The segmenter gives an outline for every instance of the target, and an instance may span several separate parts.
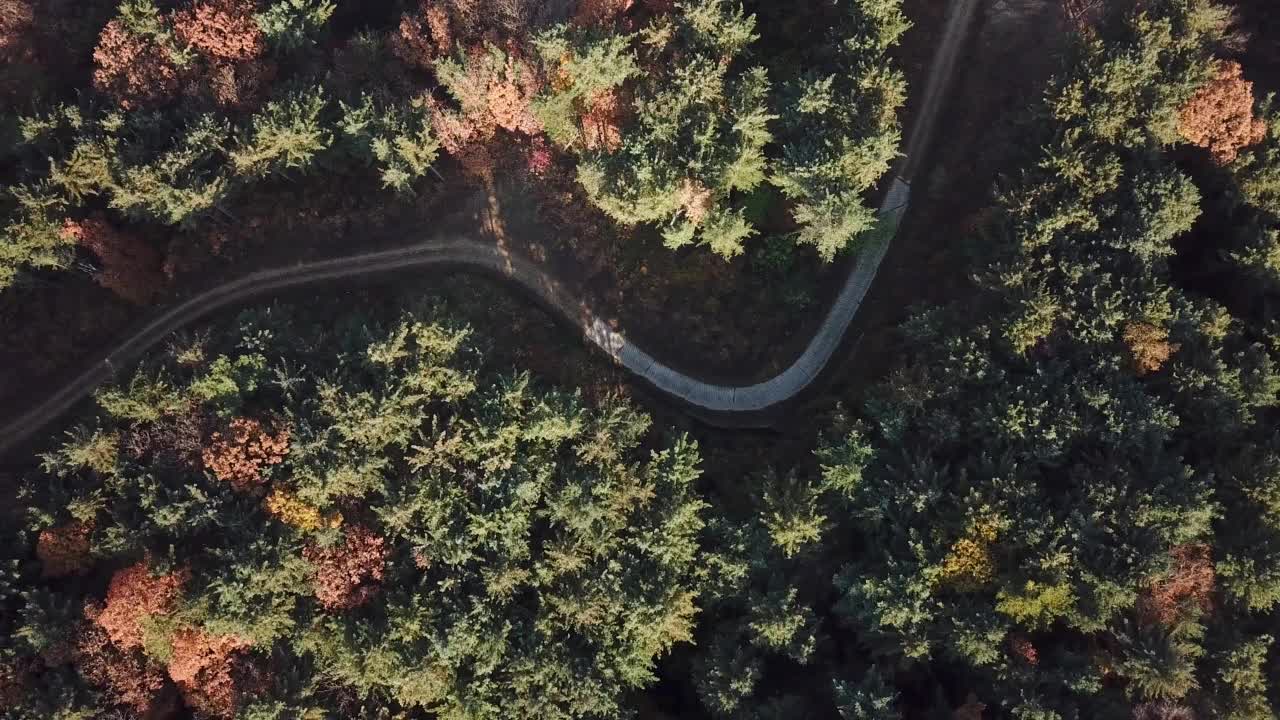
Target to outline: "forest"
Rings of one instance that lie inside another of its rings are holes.
[[[167,310],[273,268],[412,249],[423,238],[456,236],[534,259],[661,357],[711,383],[750,378],[739,358],[784,358],[830,302],[838,283],[879,251],[889,258],[830,364],[791,402],[735,426],[662,394],[509,279],[453,267],[295,288],[223,306],[149,346],[135,362],[103,356],[112,377],[44,425],[20,428],[0,462],[0,717],[32,719],[467,720],[1263,720],[1280,716],[1280,100],[1280,28],[1267,0],[1037,0],[1015,19],[1006,2],[887,0],[0,0],[0,408],[9,417],[59,392],[90,362]],[[935,57],[970,6],[979,7],[944,93]],[[901,225],[876,212],[896,182],[912,189]],[[932,123],[928,149],[908,139]]]

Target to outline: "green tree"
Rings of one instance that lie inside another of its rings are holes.
[[[896,0],[852,0],[838,3],[839,22],[829,29],[830,36],[820,47],[831,48],[833,57],[821,57],[822,65],[786,86],[782,101],[778,134],[782,144],[782,156],[774,163],[770,180],[794,203],[793,216],[801,226],[796,242],[815,246],[823,260],[830,260],[859,234],[870,229],[875,223],[875,212],[863,204],[861,194],[876,183],[899,153],[900,132],[896,114],[906,99],[905,77],[886,62],[887,54],[910,25]]]
[[[647,75],[635,92],[635,118],[624,130],[620,149],[586,154],[579,167],[579,180],[593,202],[614,219],[624,224],[655,223],[661,225],[665,244],[672,249],[695,243],[709,246],[716,254],[729,259],[743,252],[743,242],[756,232],[730,197],[736,191],[751,191],[765,179],[765,146],[773,139],[767,125],[774,117],[768,109],[769,80],[763,68],[755,67],[730,74],[733,59],[742,55],[755,38],[754,19],[726,0],[690,0],[678,3],[672,19],[651,30],[644,40],[648,56],[641,65],[663,69]]]
[[[320,88],[295,92],[283,98],[269,102],[252,120],[251,127],[243,132],[229,154],[232,166],[238,175],[247,179],[255,179],[296,170],[306,170],[313,164],[318,154],[331,146],[332,136],[322,117],[328,101]]]

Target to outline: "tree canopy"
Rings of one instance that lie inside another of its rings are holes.
[[[590,403],[577,394],[543,388],[528,375],[491,367],[472,332],[435,307],[381,326],[355,318],[335,332],[276,310],[243,315],[238,329],[214,341],[184,347],[98,395],[98,417],[73,429],[27,486],[36,561],[15,566],[25,579],[6,638],[4,666],[22,690],[5,712],[33,718],[127,705],[140,712],[160,707],[170,686],[201,715],[232,717],[350,717],[390,706],[455,718],[618,716],[622,694],[653,681],[654,660],[690,638],[705,580],[700,540],[705,508],[693,485],[700,472],[698,450],[687,438],[655,443],[648,418],[617,396]],[[105,597],[98,595],[96,577],[111,578]],[[336,707],[326,687],[345,687]],[[146,674],[141,688],[128,667]]]

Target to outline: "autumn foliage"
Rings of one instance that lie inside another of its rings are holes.
[[[63,227],[64,235],[97,255],[102,267],[95,277],[98,283],[129,302],[143,304],[149,303],[164,284],[161,268],[161,254],[144,240],[118,230],[105,221],[100,215],[79,221],[67,220]]]
[[[96,68],[93,75],[93,83],[96,90],[113,98],[125,109],[134,109],[160,103],[172,97],[179,90],[180,72],[167,49],[160,46],[154,39],[143,37],[128,30],[122,20],[111,20],[104,28],[93,56]]]
[[[315,595],[323,607],[331,611],[340,611],[359,607],[374,597],[379,591],[388,554],[384,539],[363,526],[354,526],[346,531],[344,544],[332,547],[308,546],[304,551],[304,556],[314,567],[313,582]]]
[[[1201,88],[1181,110],[1179,126],[1180,134],[1191,143],[1210,150],[1216,162],[1223,165],[1231,163],[1241,149],[1262,141],[1266,135],[1266,125],[1263,120],[1254,116],[1253,84],[1243,79],[1241,65],[1236,62],[1221,62],[1214,78]]]
[[[273,433],[269,432],[259,420],[251,418],[238,418],[231,421],[225,430],[214,432],[202,454],[204,464],[218,479],[230,483],[237,491],[249,491],[264,484],[263,469],[283,461],[289,450],[290,431],[285,427]]]
[[[197,629],[186,629],[175,633],[172,642],[172,653],[167,666],[168,674],[178,687],[187,706],[206,716],[233,717],[240,703],[241,690],[235,676],[238,666],[250,644],[246,640],[229,635],[219,636],[206,633]]]
[[[407,65],[424,69],[430,69],[437,58],[451,52],[454,42],[449,13],[438,4],[424,4],[420,13],[403,15],[396,32],[392,34],[389,44],[393,54]]]
[[[1010,645],[1010,650],[1013,655],[1029,665],[1036,666],[1039,662],[1039,656],[1038,651],[1032,642],[1025,635],[1019,634],[1015,634],[1010,637],[1009,643]]]
[[[0,61],[10,61],[26,53],[30,48],[29,40],[34,18],[32,3],[28,0],[0,0]]]
[[[589,149],[612,152],[620,148],[622,143],[622,128],[626,120],[630,104],[616,89],[601,93],[592,99],[581,119],[584,145]]]
[[[86,608],[86,615],[104,631],[113,643],[122,649],[139,648],[143,643],[143,633],[142,622],[148,617],[167,614],[173,610],[189,574],[185,569],[157,576],[151,574],[148,563],[144,560],[116,572],[111,578],[104,603],[101,607]]]
[[[341,525],[342,520],[341,515],[336,513],[329,515],[322,514],[319,509],[303,501],[287,491],[276,489],[264,500],[264,505],[268,512],[286,524],[305,531],[317,530],[323,527],[336,527]]]
[[[467,123],[472,126],[480,137],[488,137],[498,128],[530,135],[541,133],[542,126],[531,110],[531,102],[542,88],[543,84],[537,70],[513,49],[505,52],[489,46],[470,49],[460,71],[453,73],[448,85],[450,91],[458,100]]]
[[[1126,325],[1123,332],[1123,339],[1130,351],[1135,372],[1140,376],[1157,372],[1180,347],[1179,344],[1168,342],[1168,330],[1145,322],[1131,322]]]
[[[108,632],[96,625],[86,623],[78,634],[74,660],[81,675],[91,684],[106,692],[116,703],[130,708],[144,716],[151,711],[166,682],[164,675],[159,669],[149,664],[139,649],[134,647],[124,648],[113,642]]]
[[[36,556],[40,560],[43,577],[54,578],[83,573],[89,567],[90,539],[91,527],[76,520],[66,524],[42,530],[38,536],[36,546]]]
[[[1139,602],[1139,611],[1144,618],[1167,625],[1175,624],[1188,602],[1207,612],[1212,606],[1212,596],[1215,584],[1215,573],[1210,546],[1203,544],[1178,545],[1170,550],[1172,568],[1168,575],[1153,582]]]
[[[206,57],[234,62],[243,62],[259,57],[265,50],[265,38],[253,16],[254,4],[248,0],[209,0],[198,2],[173,14],[173,28],[178,37]]]

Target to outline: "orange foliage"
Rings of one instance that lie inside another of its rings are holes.
[[[254,4],[249,0],[203,0],[175,13],[172,20],[174,30],[178,37],[206,57],[236,62],[244,62],[261,56],[265,50],[265,38],[253,16]]]
[[[143,642],[142,621],[148,617],[167,614],[173,610],[182,587],[189,577],[189,571],[183,570],[157,576],[151,575],[147,561],[144,560],[116,572],[110,580],[104,604],[101,608],[91,607],[86,608],[86,615],[105,631],[110,640],[122,649],[139,648]]]
[[[380,589],[380,583],[383,578],[388,551],[382,538],[363,526],[352,526],[346,533],[344,545],[332,547],[323,547],[313,544],[304,549],[304,556],[314,567],[313,582],[315,595],[323,607],[331,611],[341,611],[361,606],[374,597]]]
[[[542,80],[532,65],[517,54],[515,48],[506,48],[504,63],[485,46],[475,46],[470,50],[464,66],[466,73],[450,89],[462,107],[461,115],[436,106],[432,114],[436,132],[444,148],[452,153],[473,140],[485,140],[492,137],[498,128],[529,135],[541,134],[542,126],[531,110],[531,102],[543,86]]]
[[[56,578],[85,572],[89,566],[90,538],[91,527],[77,520],[63,525],[42,530],[39,534],[36,545],[36,555],[42,565],[42,576],[50,578]]]
[[[462,155],[465,149],[476,137],[476,126],[466,121],[463,116],[446,108],[443,104],[433,98],[428,98],[428,108],[434,133],[445,150],[456,157]]]
[[[1211,609],[1215,578],[1210,546],[1206,544],[1185,544],[1171,548],[1169,554],[1173,561],[1173,568],[1169,574],[1152,582],[1147,591],[1139,601],[1138,608],[1141,615],[1148,620],[1170,625],[1177,621],[1186,603],[1191,602],[1206,612]]]
[[[85,624],[78,635],[75,656],[76,667],[87,682],[107,692],[116,703],[130,707],[144,717],[150,712],[166,682],[163,674],[149,663],[137,648],[125,649],[113,643],[108,632],[92,624]]]
[[[1130,349],[1136,374],[1142,376],[1159,371],[1166,361],[1180,348],[1180,344],[1168,342],[1168,330],[1145,322],[1130,322],[1124,328],[1123,339]]]
[[[33,29],[34,13],[30,0],[0,0],[0,61],[12,61],[29,54],[32,50],[30,39]]]
[[[627,116],[630,106],[618,92],[610,90],[600,94],[593,99],[581,119],[584,143],[588,149],[616,150],[621,146],[622,136],[621,128]]]
[[[451,52],[453,45],[453,34],[448,12],[441,6],[432,4],[428,5],[424,2],[420,14],[403,14],[397,32],[392,34],[389,44],[392,53],[403,62],[411,66],[427,69],[431,69],[436,58]]]
[[[519,58],[509,57],[505,74],[489,78],[485,96],[489,115],[495,125],[510,131],[534,135],[542,131],[541,122],[535,117],[530,108],[531,102],[542,87],[530,66]]]
[[[1254,115],[1253,83],[1243,80],[1241,65],[1236,62],[1222,62],[1214,78],[1198,91],[1181,110],[1179,128],[1181,134],[1191,143],[1210,150],[1216,162],[1224,165],[1234,161],[1240,149],[1261,142],[1266,137],[1266,123]]]
[[[119,19],[110,22],[104,27],[93,55],[96,67],[93,76],[95,90],[114,98],[124,109],[133,109],[162,102],[172,97],[179,88],[180,74],[168,51],[157,44],[154,40],[132,34]]]
[[[187,629],[175,633],[172,640],[172,654],[167,666],[169,675],[178,687],[187,706],[204,716],[221,717],[233,717],[240,703],[241,692],[235,677],[238,662],[251,644],[245,640],[231,635],[217,636],[208,634],[196,629]]]
[[[233,419],[225,431],[214,432],[202,454],[204,464],[218,479],[231,484],[234,489],[242,492],[255,489],[266,483],[261,471],[264,467],[282,463],[289,450],[290,431],[285,427],[274,434],[269,433],[258,420],[251,418]]]
[[[141,305],[149,302],[164,283],[161,267],[161,254],[145,241],[115,229],[100,216],[94,216],[81,221],[66,220],[62,232],[99,257],[103,267],[94,277],[98,283],[127,301]]]

